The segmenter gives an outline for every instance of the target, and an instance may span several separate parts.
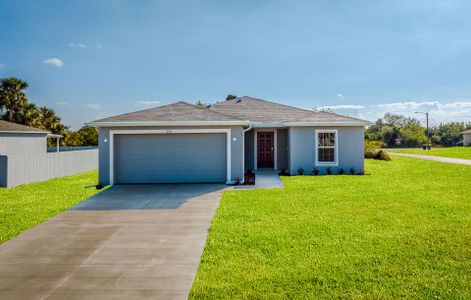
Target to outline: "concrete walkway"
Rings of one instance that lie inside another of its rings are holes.
[[[392,151],[388,151],[389,154],[394,156],[398,156],[414,158],[426,160],[436,161],[441,162],[454,164],[458,164],[471,166],[471,160],[465,159],[450,158],[444,157],[435,156],[423,155],[414,154],[396,153]]]
[[[214,185],[183,185],[178,188],[183,192],[177,195],[169,186],[167,194],[164,187],[142,186],[145,192],[135,193],[136,198],[126,191],[126,187],[116,186],[74,208],[59,215],[5,243],[0,245],[0,299],[186,299],[190,290],[201,258],[211,221],[215,213],[224,186]],[[128,209],[129,204],[119,203],[129,201],[135,204],[140,202],[141,208]],[[110,210],[106,201],[113,201],[118,210]],[[172,201],[180,203],[175,207],[167,208]],[[129,189],[139,189],[135,186],[128,186]]]
[[[263,169],[255,171],[256,180],[255,181],[255,188],[258,189],[263,188],[261,189],[272,188],[284,188],[283,182],[281,180],[277,170],[266,170]]]

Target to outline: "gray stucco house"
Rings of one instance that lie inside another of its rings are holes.
[[[246,170],[270,169],[285,170],[293,175],[302,167],[308,174],[315,167],[324,173],[326,168],[330,167],[334,170],[342,168],[347,171],[352,167],[359,171],[364,168],[364,129],[370,122],[328,112],[307,110],[246,96],[217,103],[210,108],[201,108],[184,102],[180,102],[94,121],[88,124],[99,128],[99,181],[104,184],[204,182],[221,182],[232,183],[238,179],[243,180]]]

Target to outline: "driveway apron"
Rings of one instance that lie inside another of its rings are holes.
[[[188,185],[143,185],[115,186],[83,202],[71,209],[0,245],[0,299],[181,299],[187,298],[203,252],[210,224],[218,205],[224,185],[204,184]]]

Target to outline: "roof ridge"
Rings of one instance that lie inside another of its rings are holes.
[[[180,101],[176,103],[183,103],[190,106],[197,108],[202,110],[209,111],[212,113],[214,113],[226,116],[239,120],[246,121],[234,116],[233,116],[223,113],[215,111],[209,108],[201,107],[191,103],[189,103],[185,101]]]

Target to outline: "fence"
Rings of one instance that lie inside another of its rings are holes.
[[[27,154],[5,155],[0,155],[0,187],[14,187],[21,184],[47,180],[48,179],[66,176],[88,171],[93,170],[98,168],[98,149],[87,150],[60,152]]]

